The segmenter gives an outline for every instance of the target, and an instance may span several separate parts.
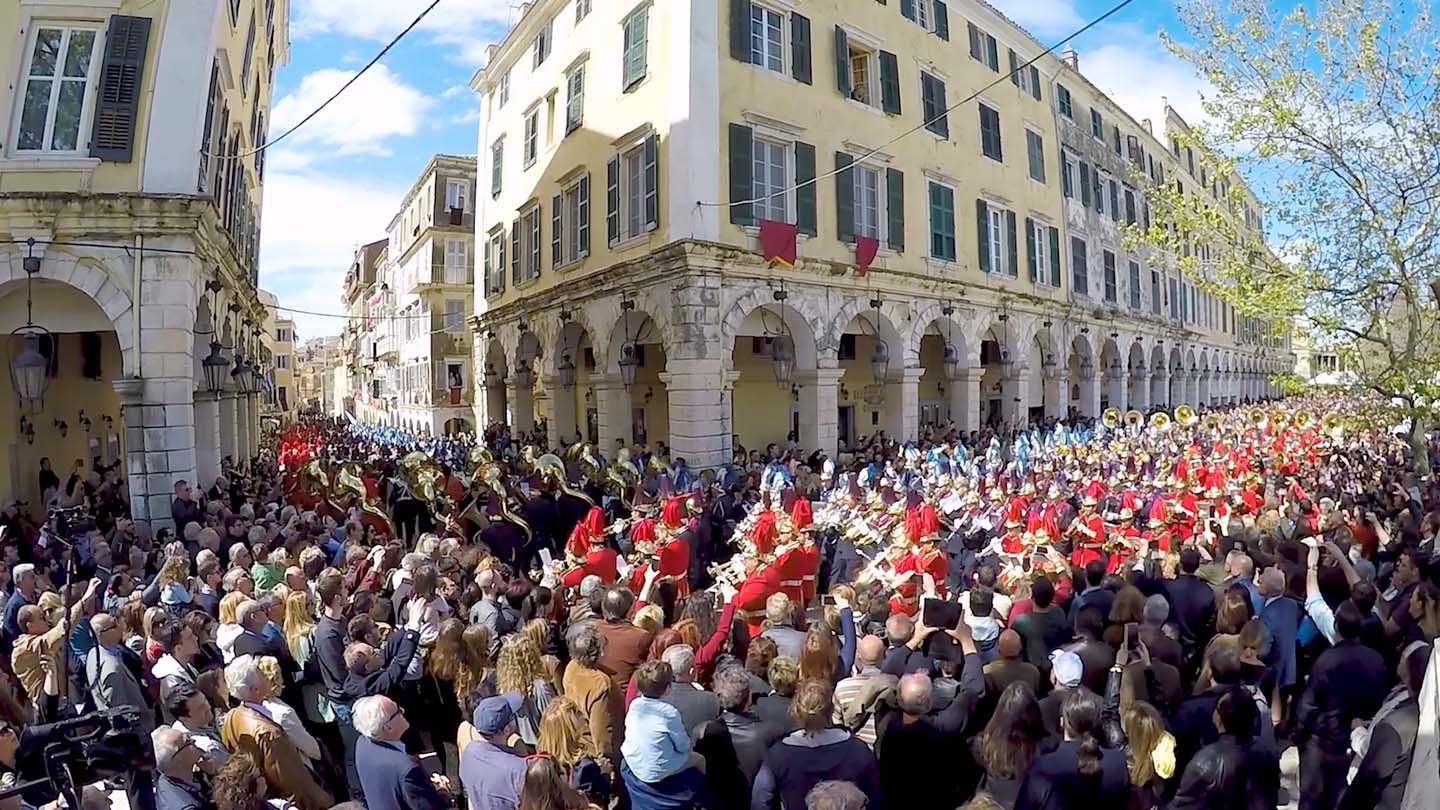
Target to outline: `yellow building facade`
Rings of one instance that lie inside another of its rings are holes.
[[[79,458],[86,465],[120,466],[137,520],[166,524],[175,480],[211,483],[225,458],[244,460],[258,452],[259,396],[241,384],[260,356],[262,309],[256,289],[263,155],[274,70],[288,58],[288,0],[25,0],[0,5],[0,67],[7,75],[0,92],[0,331],[7,335],[24,324],[27,297],[33,323],[54,335],[42,342],[51,370],[43,401],[20,401],[8,374],[0,387],[0,423],[24,436],[0,463],[0,496],[30,501],[33,513],[44,515],[35,474],[42,456],[62,470]],[[205,358],[229,364],[218,387],[206,384]],[[7,360],[19,355],[23,341],[11,337]]]
[[[790,440],[833,453],[876,431],[907,440],[929,427],[1012,425],[1120,408],[1219,404],[1271,394],[1263,375],[1288,366],[1283,347],[1247,343],[1222,307],[1179,278],[1167,258],[1125,249],[1122,228],[1148,217],[1144,184],[1174,173],[1174,157],[1155,130],[1184,122],[1136,122],[1087,81],[1073,54],[1053,54],[985,3],[710,0],[608,4],[540,0],[530,5],[471,82],[480,99],[475,341],[478,422],[529,431],[542,419],[552,445],[586,437],[607,452],[622,444],[664,442],[694,465],[725,464],[739,445],[753,449]],[[782,231],[766,221],[794,227],[794,266],[767,261],[760,234]]]

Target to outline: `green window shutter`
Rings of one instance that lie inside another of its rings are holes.
[[[936,77],[922,73],[922,113],[925,119],[924,123],[927,129],[948,139],[948,117],[946,104],[945,86],[943,81]]]
[[[932,8],[935,18],[935,32],[940,39],[947,41],[949,40],[948,11],[946,4],[941,0],[933,0],[932,4]]]
[[[521,233],[522,219],[516,219],[512,224],[511,274],[513,283],[518,284],[522,282],[522,242]]]
[[[562,263],[562,249],[561,236],[562,226],[561,222],[562,200],[561,195],[557,194],[552,197],[552,213],[551,252],[552,268],[559,267]]]
[[[578,211],[577,238],[580,256],[588,256],[590,249],[590,178],[588,173],[580,178],[578,188]]]
[[[796,13],[791,13],[791,22],[793,75],[796,80],[806,84],[812,84],[811,43],[811,24],[808,18]]]
[[[502,189],[503,169],[503,141],[497,144],[492,149],[492,198],[498,196]]]
[[[896,169],[887,169],[886,189],[887,193],[888,243],[890,249],[898,253],[904,251],[905,243],[904,189],[903,172]]]
[[[992,36],[986,34],[984,38],[986,47],[987,65],[995,72],[999,71],[998,48],[996,39]]]
[[[1028,278],[1033,283],[1037,281],[1037,246],[1035,238],[1034,220],[1027,217],[1025,221],[1025,225],[1027,252]]]
[[[835,158],[837,237],[843,243],[854,242],[854,173],[852,167],[853,159],[849,154],[836,151]]]
[[[1060,238],[1058,228],[1050,227],[1048,231],[1050,246],[1050,270],[1051,284],[1058,288],[1061,284],[1060,253]]]
[[[733,58],[748,64],[751,60],[751,0],[730,0],[730,51]]]
[[[1016,214],[1012,211],[1006,211],[1006,231],[1008,254],[1008,267],[1011,275],[1018,276],[1017,224]]]
[[[972,22],[967,21],[967,32],[971,58],[983,62],[984,58],[980,33],[978,27]]]
[[[89,156],[112,162],[129,162],[132,158],[142,79],[151,25],[151,18],[112,15],[109,21],[93,119]]]
[[[644,143],[644,180],[645,184],[644,203],[645,230],[649,231],[654,230],[658,227],[658,138],[653,132],[646,136]]]
[[[493,270],[496,257],[493,256],[492,243],[491,239],[487,237],[485,243],[483,253],[483,280],[484,288],[487,294],[495,292],[495,285],[493,281]]]
[[[900,8],[903,16],[913,21],[917,21],[916,0],[900,0]]]
[[[837,89],[842,96],[848,98],[852,91],[850,78],[849,65],[848,38],[844,29],[838,25],[834,28],[834,60],[836,75],[836,83]]]
[[[1029,67],[1031,92],[1033,98],[1038,101],[1042,100],[1042,93],[1040,83],[1040,74],[1038,68],[1033,64]]]
[[[619,156],[614,156],[607,164],[606,186],[607,202],[606,224],[607,228],[607,242],[612,245],[618,242],[619,238]]]
[[[895,54],[880,50],[879,57],[881,84],[882,108],[884,112],[899,115],[902,110],[898,72],[898,63]]]
[[[798,232],[810,236],[816,236],[818,232],[817,223],[816,172],[816,153],[813,145],[796,141],[794,145],[796,168],[796,223]]]
[[[982,272],[991,272],[990,259],[990,244],[989,215],[987,203],[982,199],[977,199],[976,207],[977,217],[977,239],[979,266]]]
[[[1112,219],[1118,223],[1121,218],[1118,189],[1118,184],[1113,181],[1109,181],[1109,187]]]
[[[1019,71],[1019,64],[1017,56],[1013,49],[1008,49],[1008,59],[1010,72],[1009,79],[1015,86],[1019,87],[1020,83],[1021,75]]]
[[[740,225],[749,225],[754,223],[753,208],[752,203],[734,204],[738,201],[749,200],[753,197],[753,128],[732,122],[729,126],[729,189],[731,205],[729,206],[730,222]]]
[[[1079,161],[1080,173],[1081,199],[1084,207],[1088,208],[1091,206],[1092,192],[1090,165],[1084,161]]]

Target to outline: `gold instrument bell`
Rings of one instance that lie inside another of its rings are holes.
[[[1307,429],[1314,424],[1314,418],[1310,412],[1305,410],[1299,410],[1293,415],[1291,424],[1298,429],[1303,430]]]
[[[1162,431],[1169,428],[1172,420],[1170,416],[1162,411],[1158,411],[1150,416],[1150,427],[1155,430]]]
[[[1174,411],[1174,421],[1178,424],[1184,427],[1191,427],[1200,420],[1193,407],[1183,404],[1176,407]]]
[[[1137,426],[1143,423],[1145,418],[1142,412],[1133,408],[1125,413],[1124,422],[1127,427],[1132,427]]]
[[[1271,412],[1269,417],[1271,425],[1277,429],[1282,429],[1289,426],[1290,424],[1287,414],[1280,409],[1276,409]]]
[[[1261,428],[1266,424],[1267,417],[1263,409],[1257,407],[1251,409],[1248,413],[1249,420],[1254,427]]]
[[[1333,433],[1338,430],[1343,430],[1340,418],[1337,414],[1327,414],[1327,415],[1321,419],[1321,427],[1327,433]]]
[[[1206,430],[1213,431],[1219,429],[1220,425],[1220,420],[1218,416],[1212,413],[1206,416],[1203,421],[1203,425]]]
[[[1118,409],[1111,407],[1102,412],[1101,423],[1108,429],[1114,429],[1119,426],[1122,417]]]

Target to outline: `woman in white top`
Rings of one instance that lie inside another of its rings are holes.
[[[321,759],[320,745],[304,726],[300,717],[296,711],[278,697],[283,683],[281,669],[276,658],[272,656],[263,656],[256,659],[257,665],[266,678],[269,688],[268,694],[260,703],[272,720],[282,728],[288,738],[302,754],[313,760]]]

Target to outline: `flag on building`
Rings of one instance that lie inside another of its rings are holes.
[[[855,240],[855,263],[857,275],[864,276],[868,271],[878,252],[878,240],[871,237],[856,235]]]
[[[759,240],[765,262],[770,265],[780,264],[786,267],[793,267],[796,260],[796,245],[797,227],[793,224],[762,219],[758,221],[759,231]]]

